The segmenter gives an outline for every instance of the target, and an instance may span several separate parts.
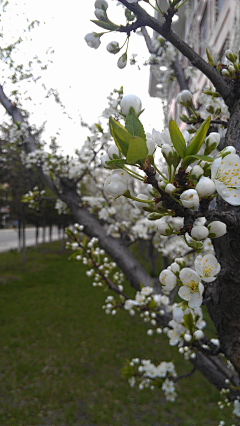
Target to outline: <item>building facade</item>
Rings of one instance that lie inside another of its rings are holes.
[[[207,60],[206,49],[207,47],[212,56],[215,63],[227,63],[224,53],[227,49],[231,49],[234,53],[238,53],[240,46],[240,0],[188,0],[179,10],[179,20],[173,26],[174,31],[181,37],[198,53]],[[170,117],[178,121],[181,113],[181,109],[175,100],[180,88],[175,78],[169,78],[165,79],[163,88],[163,71],[152,64],[150,73],[149,92],[151,96],[162,97],[165,111],[165,118],[168,123]],[[188,81],[189,87],[196,100],[199,93],[205,88],[210,86],[210,82],[207,79],[200,71],[192,69],[192,73],[189,73],[189,65],[191,71],[191,63],[178,52],[178,60],[185,71],[185,75]],[[158,38],[158,34],[154,34],[153,39],[153,45]],[[166,5],[160,0],[160,6],[167,8],[167,2],[165,1]]]

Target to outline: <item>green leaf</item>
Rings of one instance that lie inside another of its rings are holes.
[[[211,120],[211,116],[209,116],[202,124],[193,137],[191,141],[186,150],[186,156],[189,156],[197,154],[203,143],[209,127],[210,125]]]
[[[123,154],[123,155],[127,156],[130,141],[132,137],[132,136],[122,125],[111,117],[110,116],[109,123],[110,133],[114,139],[116,144],[118,148]]]
[[[146,142],[141,138],[137,136],[133,136],[130,141],[128,150],[126,158],[128,164],[134,164],[142,160],[144,161],[146,157],[148,154],[148,150],[146,144]]]
[[[214,159],[213,158],[206,155],[193,155],[185,157],[182,163],[182,165],[183,169],[184,169],[193,162],[197,160],[205,161],[209,162],[213,162]]]
[[[126,118],[125,127],[128,132],[133,136],[138,136],[144,140],[145,141],[146,141],[146,137],[145,132],[143,126],[141,122],[133,111],[132,109],[132,112],[130,107],[130,111]]]
[[[95,123],[95,125],[99,132],[103,133],[103,128],[101,127],[102,126],[97,123]]]
[[[169,123],[169,130],[172,143],[175,149],[181,158],[185,158],[186,146],[185,140],[175,121],[171,119]]]
[[[112,31],[117,31],[119,28],[119,26],[109,21],[110,22],[105,22],[97,20],[91,20],[91,22],[95,23],[97,25],[102,28]]]
[[[184,315],[184,321],[185,327],[191,332],[189,333],[193,333],[194,329],[194,325],[192,313],[191,312],[187,315]]]
[[[126,159],[114,159],[116,160],[112,160],[106,161],[106,164],[109,166],[120,165],[118,166],[123,165],[127,163]]]
[[[214,64],[214,62],[212,56],[211,56],[209,51],[206,47],[206,52],[208,60],[209,65],[213,66]]]

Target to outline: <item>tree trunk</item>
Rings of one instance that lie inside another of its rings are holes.
[[[37,223],[35,231],[35,248],[39,247],[38,246],[39,232],[39,227]]]
[[[22,207],[23,218],[22,223],[22,260],[25,264],[26,260],[26,231],[25,214],[25,204],[23,204]]]
[[[42,233],[42,254],[46,253],[45,252],[45,242],[46,232],[46,228],[45,224],[43,224]]]
[[[49,228],[49,241],[51,244],[52,240],[52,226],[50,223]]]
[[[21,243],[22,237],[21,239],[22,231],[22,225],[20,217],[18,220],[18,247],[17,251],[20,252],[22,247],[22,241]]]
[[[217,258],[221,265],[221,272],[217,280],[212,283],[207,285],[206,298],[211,297],[207,304],[207,308],[210,316],[217,330],[219,339],[221,343],[221,350],[233,364],[236,370],[240,373],[240,207],[234,207],[230,205],[218,196],[217,204],[214,215],[215,220],[223,220],[223,216],[227,225],[227,233],[223,237],[214,239],[213,242]],[[226,145],[233,145],[237,150],[238,156],[240,149],[240,101],[238,101],[232,111],[226,138]]]

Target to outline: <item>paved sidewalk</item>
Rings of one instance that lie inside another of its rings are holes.
[[[0,232],[0,252],[9,251],[7,250],[13,249],[17,249],[18,247],[18,230],[14,229],[1,229]],[[35,244],[35,232],[36,232],[34,227],[30,227],[32,228],[26,228],[26,246],[34,246]],[[53,226],[52,231],[52,241],[58,240],[59,239],[58,228]],[[42,244],[42,239],[43,229],[39,227],[39,235],[38,242]],[[45,242],[49,242],[49,228],[46,228],[45,233]],[[61,236],[62,234],[62,229],[61,231]]]

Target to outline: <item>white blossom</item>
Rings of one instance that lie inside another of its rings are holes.
[[[216,279],[215,275],[216,275],[220,272],[221,267],[217,260],[215,256],[211,254],[207,254],[209,255],[201,256],[202,255],[197,256],[194,263],[196,271],[202,279],[206,282],[211,282],[215,280]]]
[[[111,175],[107,178],[104,184],[104,190],[110,194],[115,197],[122,195],[128,190],[128,177],[127,173],[120,169],[119,171],[118,169],[113,171]]]
[[[171,270],[165,269],[163,270],[162,270],[159,276],[159,279],[161,283],[164,287],[163,286],[163,291],[166,293],[170,293],[176,285],[177,283],[177,277]]]
[[[200,277],[193,269],[189,268],[183,268],[180,272],[179,276],[183,284],[180,288],[178,292],[179,296],[183,299],[187,301],[190,308],[194,308],[199,307],[202,303],[202,294],[204,290],[204,287],[200,280]]]
[[[211,179],[215,182],[217,191],[220,196],[227,202],[232,205],[236,206],[240,205],[240,172],[239,174],[240,166],[240,157],[236,154],[230,154],[222,158],[218,158],[213,161],[211,168]]]
[[[240,402],[237,398],[235,401],[234,399],[234,407],[233,414],[234,414],[238,417],[240,417]]]

